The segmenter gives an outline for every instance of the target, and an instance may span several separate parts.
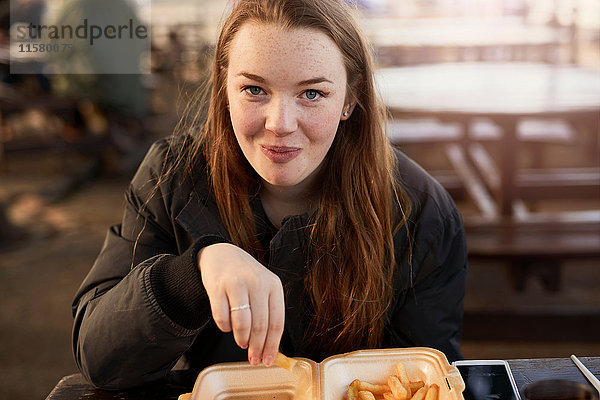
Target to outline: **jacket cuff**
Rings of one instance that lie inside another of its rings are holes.
[[[207,235],[199,238],[183,253],[179,256],[165,258],[165,262],[154,265],[150,273],[150,281],[153,293],[159,305],[165,314],[176,323],[188,329],[197,329],[204,325],[211,317],[210,304],[208,296],[202,282],[201,275],[197,265],[197,255],[201,249],[212,244],[228,242],[225,238],[214,235]]]

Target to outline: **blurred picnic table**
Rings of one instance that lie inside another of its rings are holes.
[[[461,159],[465,151],[476,155],[475,164],[479,166],[495,194],[496,200],[479,191],[477,178],[457,168],[457,173],[467,180],[473,196],[483,214],[490,217],[513,215],[514,202],[518,200],[516,155],[523,130],[542,141],[557,139],[556,126],[545,122],[557,123],[564,129],[559,132],[568,141],[571,135],[584,135],[580,140],[589,140],[585,147],[591,147],[590,158],[598,149],[598,116],[600,112],[600,76],[597,72],[564,65],[551,65],[540,63],[444,63],[438,64],[380,69],[377,73],[377,80],[387,107],[395,119],[434,118],[443,121],[458,124],[460,129],[446,137],[449,156],[457,166],[462,165]],[[453,145],[467,140],[469,144],[489,140],[490,136],[498,141],[501,151],[500,167],[496,165],[482,147],[459,148]],[[473,124],[488,121],[498,130],[497,134],[488,135],[484,132],[468,132]],[[395,134],[392,122],[391,139],[402,142],[402,132]]]
[[[600,169],[599,165],[600,73],[569,65],[511,62],[468,62],[434,64],[379,69],[376,76],[385,103],[391,115],[388,130],[391,142],[400,146],[417,143],[442,146],[452,167],[438,178],[451,192],[455,189],[463,190],[476,206],[479,214],[464,218],[470,257],[508,260],[516,270],[523,271],[541,261],[546,269],[555,270],[547,285],[550,290],[560,289],[560,264],[566,258],[600,258]],[[519,150],[528,142],[542,148],[547,143],[561,143],[572,148],[583,167],[519,169]],[[564,210],[548,212],[531,212],[527,202],[555,199],[583,199],[590,203],[592,208],[580,211]],[[524,286],[522,275],[515,283],[517,288]]]

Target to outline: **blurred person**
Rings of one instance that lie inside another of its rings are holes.
[[[130,40],[125,36],[111,39],[103,38],[90,45],[87,39],[74,41],[71,51],[53,53],[50,65],[56,70],[53,79],[53,91],[58,95],[77,98],[88,98],[106,111],[139,118],[146,114],[147,108],[145,91],[141,78],[140,60],[144,49],[144,42],[140,40]],[[109,0],[102,2],[91,0],[65,0],[58,9],[54,24],[59,27],[67,26],[75,29],[85,23],[90,26],[95,25],[101,27],[121,25],[132,21],[131,25],[137,27],[140,23],[134,9],[124,0]],[[139,73],[130,73],[135,70]]]
[[[184,51],[184,45],[181,38],[181,32],[178,26],[170,29],[167,36],[168,40],[164,48],[156,51],[160,52],[159,61],[156,70],[159,73],[164,74],[168,77],[172,78],[176,81],[180,80],[182,76],[182,55]]]
[[[48,77],[44,75],[43,67],[43,63],[37,60],[29,60],[15,69],[20,73],[11,73],[11,63],[18,63],[19,61],[11,60],[9,55],[11,42],[10,33],[13,24],[28,22],[34,24],[40,24],[46,11],[46,3],[42,0],[2,0],[0,3],[0,47],[5,55],[0,61],[0,81],[7,84],[12,85],[23,94],[36,96],[50,92],[50,81]]]
[[[426,346],[442,350],[450,360],[458,360],[467,263],[465,238],[461,217],[448,193],[421,168],[390,145],[385,132],[385,111],[376,94],[371,55],[348,6],[341,0],[239,0],[225,21],[216,47],[209,89],[188,106],[192,114],[173,136],[154,143],[128,188],[123,222],[110,228],[99,256],[74,299],[73,351],[82,374],[95,386],[110,389],[130,388],[164,377],[182,357],[190,368],[201,368],[220,362],[247,360],[253,365],[272,363],[277,351],[318,361],[334,354],[368,348]]]

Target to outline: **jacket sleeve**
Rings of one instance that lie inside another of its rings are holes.
[[[197,239],[194,244],[179,254],[171,226],[170,206],[167,202],[163,186],[153,193],[159,169],[164,159],[166,144],[152,146],[127,191],[123,222],[109,229],[103,247],[92,268],[76,294],[73,305],[74,323],[72,336],[74,356],[80,371],[94,386],[106,389],[122,389],[141,385],[166,376],[178,359],[192,344],[196,336],[211,318],[209,302],[196,265],[196,254],[205,245],[224,241],[223,238],[206,236]],[[178,313],[169,312],[176,309]]]
[[[441,228],[418,232],[415,238],[415,256],[411,272],[415,270],[411,286],[410,281],[401,292],[399,299],[391,318],[390,346],[394,347],[415,346],[431,347],[442,351],[450,361],[461,359],[460,346],[467,266],[467,249],[463,225],[459,214],[455,209],[451,214],[443,218]]]

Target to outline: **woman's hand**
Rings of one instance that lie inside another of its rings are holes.
[[[248,360],[253,365],[257,365],[262,361],[267,366],[271,365],[277,353],[284,326],[285,310],[283,289],[280,279],[249,254],[235,245],[224,243],[219,243],[205,247],[199,252],[197,258],[203,284],[210,299],[212,316],[219,329],[224,332],[233,331],[235,341],[242,348],[248,348]],[[248,304],[249,308],[234,309]]]

